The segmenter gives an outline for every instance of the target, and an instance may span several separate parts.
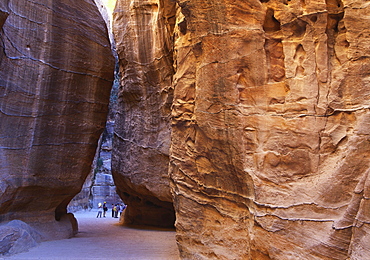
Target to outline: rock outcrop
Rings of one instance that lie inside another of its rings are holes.
[[[10,222],[0,226],[0,255],[10,255],[28,250],[28,249],[37,245],[42,241],[42,235],[34,229],[25,223],[19,220],[12,220]]]
[[[71,0],[47,1],[5,0],[0,3],[0,24],[2,28],[0,35],[0,201],[0,222],[16,219],[23,220],[44,234],[44,239],[62,238],[70,236],[75,232],[76,224],[72,215],[66,214],[66,207],[70,200],[79,192],[89,171],[99,137],[104,127],[108,108],[109,94],[113,79],[114,59],[112,55],[105,25],[94,2],[89,0],[75,1]]]
[[[177,241],[183,259],[370,259],[368,205],[370,156],[369,131],[370,56],[368,27],[370,7],[366,1],[356,0],[289,0],[285,1],[269,0],[252,1],[238,0],[208,1],[178,0],[176,12],[173,1],[133,1],[120,0],[117,6],[114,25],[122,76],[121,107],[117,121],[114,171],[119,190],[139,212],[147,200],[156,204],[156,199],[170,202],[166,173],[168,157],[168,112],[172,87],[174,91],[172,110],[172,129],[169,172],[176,214]]]
[[[174,22],[175,4],[163,6],[163,1],[125,1],[117,1],[113,25],[117,51],[119,57],[121,78],[121,87],[118,94],[118,110],[115,120],[115,133],[113,142],[112,165],[112,172],[117,188],[118,193],[128,207],[125,211],[125,222],[133,224],[143,224],[161,226],[174,226],[174,212],[168,174],[170,135],[170,110],[172,102],[172,77],[173,73],[172,58],[172,33]]]

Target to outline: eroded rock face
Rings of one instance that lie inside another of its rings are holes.
[[[369,95],[370,91],[369,72],[369,17],[370,7],[366,1],[268,1],[180,1],[176,32],[176,73],[173,80],[175,89],[172,115],[171,174],[177,220],[176,224],[181,255],[185,259],[368,259],[370,255],[368,214],[370,150],[369,137]]]
[[[172,109],[172,129],[169,172],[176,213],[177,238],[182,259],[370,259],[368,215],[370,146],[369,81],[369,5],[364,1],[317,0],[313,1],[298,0],[286,1],[269,0],[253,1],[238,0],[208,1],[178,0],[176,12],[167,12],[170,1],[123,1],[119,1],[114,24],[122,76],[121,107],[117,122],[114,171],[117,184],[122,196],[127,198],[135,210],[145,209],[145,202],[158,197],[162,201],[170,201],[166,174],[168,138],[167,118],[165,101],[172,86],[174,90]],[[170,21],[168,17],[177,17],[173,32]],[[134,212],[131,217],[146,215],[141,212]],[[175,74],[171,70],[171,57]]]
[[[160,226],[174,226],[174,212],[170,190],[168,172],[170,136],[170,108],[172,101],[172,77],[173,73],[172,58],[172,33],[175,20],[175,2],[170,2],[166,4],[159,0],[149,1],[135,1],[123,0],[117,2],[114,17],[113,27],[120,65],[121,85],[118,96],[118,112],[115,119],[115,133],[113,141],[112,166],[112,172],[117,188],[118,193],[128,207],[125,211],[125,223],[144,224]]]
[[[20,219],[46,232],[45,238],[60,238],[73,235],[73,216],[65,215],[68,202],[78,193],[89,171],[99,136],[103,129],[108,107],[109,95],[113,77],[114,63],[104,22],[93,1],[85,0],[39,1],[9,0],[0,2],[1,47],[0,54],[0,211],[0,221]]]

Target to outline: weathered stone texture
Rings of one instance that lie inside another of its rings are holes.
[[[13,220],[4,225],[0,225],[0,255],[9,255],[25,251],[32,247],[36,246],[42,240],[42,235],[34,229],[25,223],[19,220]]]
[[[271,0],[252,1],[236,0],[209,1],[177,0],[176,12],[172,1],[122,1],[118,2],[114,23],[122,80],[113,162],[115,180],[122,197],[128,200],[127,219],[134,217],[143,222],[143,216],[150,218],[155,214],[146,203],[170,202],[167,173],[169,132],[167,112],[172,99],[171,115],[172,125],[169,172],[176,213],[177,238],[181,255],[185,259],[366,259],[370,257],[368,216],[370,147],[369,140],[369,73],[369,4],[365,1],[316,0],[312,1],[298,0],[285,1]],[[174,29],[172,20],[175,16],[176,21]],[[171,99],[171,87],[175,93]]]
[[[244,1],[240,0],[206,1],[180,0],[175,31],[175,59],[174,94],[172,116],[171,160],[170,175],[173,181],[177,234],[181,254],[184,259],[364,259],[370,258],[368,213],[369,165],[370,154],[369,133],[370,54],[368,30],[370,7],[366,1],[295,1]]]
[[[103,129],[107,112],[110,90],[113,78],[114,61],[111,51],[104,22],[92,0],[74,1],[70,0],[54,1],[45,1],[9,0],[0,2],[1,31],[0,54],[0,215],[0,221],[20,219],[30,223],[40,223],[39,228],[51,234],[49,238],[62,237],[72,233],[70,220],[74,217],[65,216],[67,203],[79,192],[85,179],[89,172],[99,136]],[[64,233],[54,229],[66,222],[70,230]]]
[[[117,2],[114,17],[113,27],[120,65],[121,85],[118,95],[118,110],[115,120],[115,132],[113,144],[112,163],[112,172],[117,188],[117,192],[128,206],[125,212],[125,223],[145,224],[163,226],[173,226],[174,220],[174,212],[170,190],[168,172],[170,136],[170,108],[172,100],[172,78],[173,72],[171,31],[173,31],[175,6],[174,2],[166,4],[159,0],[149,1],[135,1],[123,0]]]

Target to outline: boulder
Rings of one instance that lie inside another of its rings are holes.
[[[41,234],[37,231],[25,223],[19,220],[13,220],[0,226],[0,255],[9,255],[27,251],[28,249],[38,245],[42,238]]]

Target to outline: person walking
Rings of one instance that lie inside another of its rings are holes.
[[[101,219],[103,210],[102,208],[102,204],[100,202],[98,205],[98,209],[97,218],[100,217]]]
[[[118,204],[115,204],[114,207],[114,218],[118,218],[118,213],[119,209]]]
[[[108,209],[105,201],[103,204],[103,217],[106,217],[106,213],[108,210]]]
[[[120,205],[120,218],[121,216],[122,215],[124,210],[127,206],[123,203]]]
[[[113,219],[115,215],[115,210],[114,212],[115,207],[113,203],[112,206],[112,212],[111,210],[112,214]]]

